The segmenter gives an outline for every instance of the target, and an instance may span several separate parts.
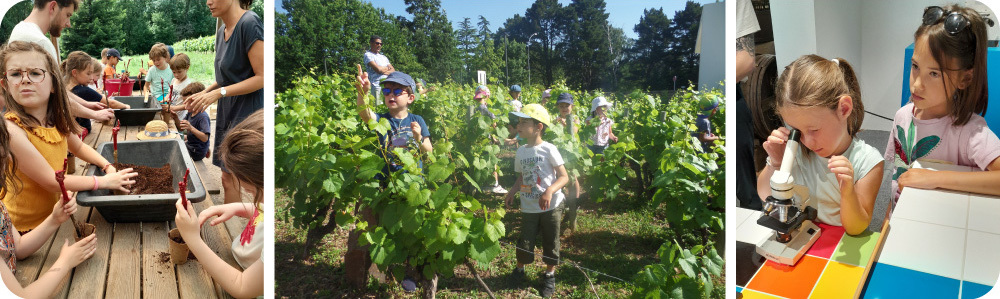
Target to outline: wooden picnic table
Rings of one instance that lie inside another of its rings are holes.
[[[168,252],[168,231],[176,227],[174,222],[108,223],[97,210],[90,207],[79,206],[75,218],[95,225],[98,243],[97,253],[76,267],[61,283],[55,298],[231,298],[202,267],[198,260],[188,260],[185,264],[175,265],[169,261],[162,262],[161,253]],[[64,239],[74,240],[75,232],[72,224],[68,222],[63,223],[53,237],[34,254],[23,260],[18,261],[15,275],[22,285],[35,281],[40,274],[48,270],[58,258]],[[240,269],[231,253],[231,241],[241,233],[245,221],[234,217],[224,225],[212,226],[206,222],[202,229],[202,236],[209,247],[229,264]],[[92,132],[84,139],[84,143],[92,147],[111,140],[111,126],[94,121]],[[123,126],[118,136],[119,141],[132,140],[145,128],[141,126]],[[209,194],[206,199],[192,205],[200,212],[218,203],[214,202]],[[88,164],[77,158],[75,174],[82,174]]]

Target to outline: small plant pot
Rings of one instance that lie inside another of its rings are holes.
[[[186,244],[181,236],[180,232],[177,228],[173,228],[168,234],[169,242],[169,247],[170,259],[172,263],[177,264],[184,264],[188,259],[189,249],[187,244]]]
[[[69,154],[67,158],[67,163],[66,174],[71,174],[76,172],[76,159],[74,155],[70,154]]]
[[[88,223],[81,223],[80,225],[82,230],[81,234],[83,235],[75,237],[75,240],[78,241],[82,240],[82,239],[87,237],[96,233],[96,229],[95,225]]]

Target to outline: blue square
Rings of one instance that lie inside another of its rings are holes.
[[[984,295],[990,291],[994,287],[975,283],[967,281],[962,281],[962,299],[969,298],[978,298]]]
[[[953,279],[881,263],[876,263],[873,267],[862,298],[884,299],[889,298],[956,298],[959,291],[960,281]]]

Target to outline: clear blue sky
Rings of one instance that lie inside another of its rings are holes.
[[[441,0],[443,8],[448,18],[452,23],[454,29],[466,17],[470,18],[474,24],[478,22],[478,16],[483,14],[490,23],[490,29],[495,31],[509,18],[517,14],[524,16],[525,11],[531,6],[534,0],[511,0],[489,1],[455,0]],[[683,10],[686,1],[682,0],[606,0],[606,11],[609,15],[609,21],[614,27],[622,28],[628,37],[637,38],[637,34],[632,30],[639,21],[644,9],[655,8],[663,8],[665,14],[672,19],[675,11]],[[404,0],[363,0],[377,7],[383,7],[387,13],[412,19],[411,15],[405,11],[406,7]],[[284,12],[280,0],[275,2],[276,11]],[[694,0],[701,4],[720,2],[713,0]],[[564,6],[569,4],[571,0],[558,0]]]

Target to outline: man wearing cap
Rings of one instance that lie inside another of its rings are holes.
[[[369,82],[371,82],[371,89],[372,95],[379,99],[380,96],[379,82],[383,79],[386,79],[389,74],[396,71],[386,56],[381,52],[382,44],[382,38],[376,35],[370,37],[370,49],[364,53],[364,64],[369,77]]]
[[[58,39],[63,29],[71,27],[70,18],[79,7],[78,0],[34,0],[33,8],[28,17],[14,27],[7,42],[18,41],[31,42],[39,45],[51,54],[57,64],[62,61],[58,53]],[[113,110],[109,109],[99,102],[88,102],[68,90],[67,94],[72,101],[69,107],[71,112],[74,116],[104,121],[110,120],[114,117]],[[45,36],[46,31],[51,38]]]
[[[509,102],[515,112],[519,112],[523,106],[522,102],[520,101],[521,87],[518,85],[512,85],[509,89],[509,95],[511,96],[511,100]]]

